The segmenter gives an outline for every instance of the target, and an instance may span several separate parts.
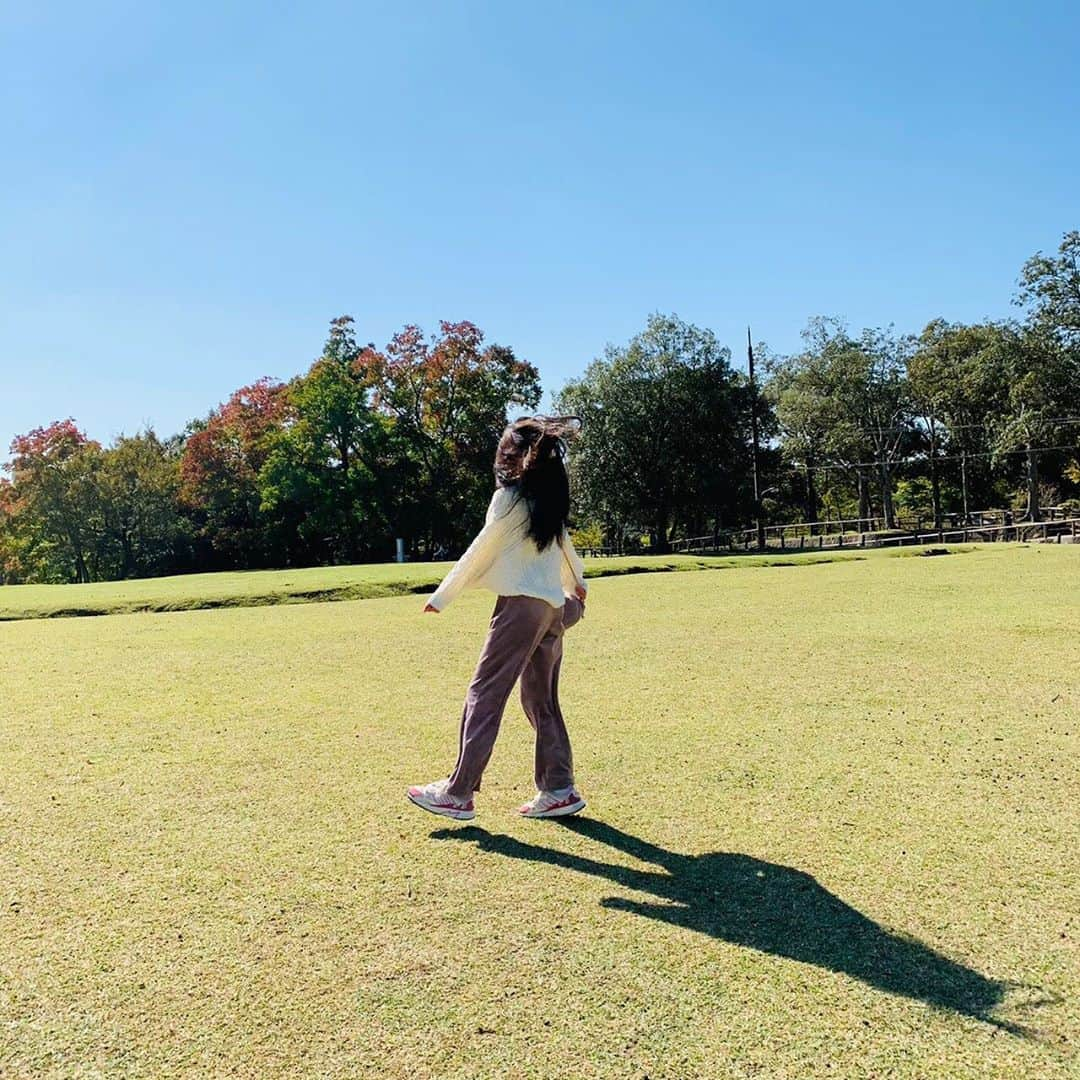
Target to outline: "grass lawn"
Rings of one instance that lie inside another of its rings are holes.
[[[432,590],[453,564],[447,563],[381,564],[204,574],[88,584],[0,586],[0,621],[34,618],[173,611],[308,602],[364,599],[411,594]],[[700,570],[755,566],[809,564],[865,557],[866,552],[819,552],[724,556],[688,556],[684,555],[592,558],[585,560],[589,578],[647,572]],[[917,549],[869,553],[875,557],[913,554]]]
[[[589,810],[573,824],[519,821],[511,810],[530,793],[531,737],[516,702],[510,709],[471,827],[443,823],[406,803],[404,786],[445,774],[453,760],[461,699],[485,630],[490,597],[468,593],[443,615],[420,617],[420,596],[0,624],[0,1076],[635,1077],[1075,1077],[1080,1059],[1080,769],[1080,548],[988,546],[965,554],[608,578],[593,582],[586,620],[568,636],[562,695]]]

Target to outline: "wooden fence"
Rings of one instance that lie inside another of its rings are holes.
[[[1038,522],[1017,522],[1008,520],[1005,512],[996,512],[1004,515],[997,523],[961,526],[940,529],[878,530],[810,534],[807,530],[791,537],[784,531],[766,535],[766,548],[771,551],[788,550],[794,551],[883,547],[940,543],[952,543],[1016,541],[1059,541],[1066,536],[1073,540],[1080,536],[1080,517],[1059,517]],[[699,553],[755,550],[757,546],[756,530],[743,530],[736,533],[686,539],[673,542],[672,550],[681,553]]]

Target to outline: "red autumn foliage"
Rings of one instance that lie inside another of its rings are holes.
[[[14,486],[7,478],[0,477],[0,584],[21,581],[23,568],[20,557],[19,546],[13,531],[21,502]]]
[[[442,320],[439,335],[428,341],[418,326],[408,325],[394,336],[384,354],[372,353],[363,357],[376,390],[375,405],[435,437],[456,438],[468,427],[485,428],[497,425],[506,399],[514,393],[528,400],[538,395],[538,373],[532,365],[515,359],[511,351],[499,346],[484,347],[484,333],[469,321],[453,322]]]
[[[7,467],[18,482],[19,475],[47,461],[63,461],[80,448],[87,445],[98,446],[86,437],[71,417],[33,430],[24,435],[18,436],[12,441],[10,448],[12,459]]]
[[[284,383],[265,377],[252,384],[239,389],[211,415],[205,427],[188,438],[180,464],[183,497],[192,506],[214,505],[253,485],[265,458],[266,436],[277,429],[285,419],[288,409]]]
[[[6,478],[0,476],[0,531],[4,528],[5,524],[15,518],[19,512],[22,502],[19,492],[13,483]]]

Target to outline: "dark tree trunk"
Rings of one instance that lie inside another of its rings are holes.
[[[1041,510],[1039,504],[1039,483],[1038,460],[1037,452],[1029,444],[1026,448],[1028,501],[1027,512],[1028,519],[1033,522],[1041,520]]]
[[[866,524],[871,515],[869,488],[864,470],[860,467],[857,472],[859,513],[859,531],[865,531]]]
[[[125,531],[121,535],[121,544],[123,559],[123,564],[121,578],[126,579],[133,575],[135,571],[135,563],[132,542],[130,535]]]
[[[669,549],[668,538],[668,518],[666,512],[659,514],[650,531],[650,549],[653,553],[660,554],[667,553]]]
[[[942,518],[940,480],[937,459],[937,449],[936,426],[932,421],[930,427],[930,436],[931,440],[930,451],[930,463],[932,498],[932,505],[935,530],[940,530],[942,526]]]
[[[882,511],[886,530],[895,528],[895,518],[892,497],[892,489],[891,478],[888,463],[883,458],[879,466]]]
[[[818,498],[813,476],[812,462],[808,459],[806,468],[805,501],[804,512],[809,523],[818,520]],[[813,535],[813,528],[810,533]]]
[[[961,474],[962,504],[964,524],[968,524],[970,520],[968,478],[967,467],[967,454],[965,449],[961,454]]]

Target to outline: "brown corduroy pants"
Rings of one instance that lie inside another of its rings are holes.
[[[524,711],[536,733],[535,782],[538,790],[554,790],[574,785],[571,745],[558,700],[558,681],[562,655],[564,630],[578,621],[583,613],[583,603],[569,596],[562,608],[555,608],[542,599],[524,596],[499,596],[479,661],[467,693],[461,722],[459,759],[450,779],[449,794],[466,801],[480,788],[481,776],[488,763],[498,733],[504,709],[515,682],[521,678],[521,700]]]

